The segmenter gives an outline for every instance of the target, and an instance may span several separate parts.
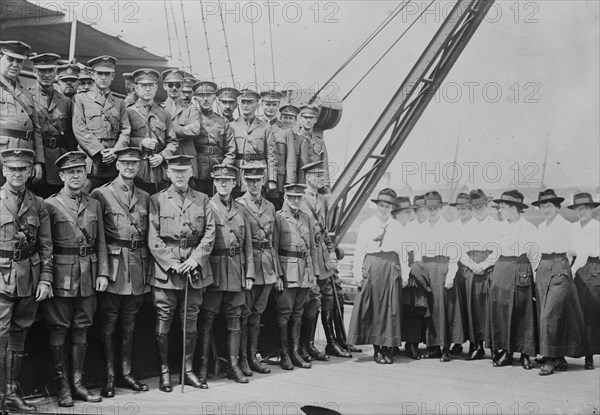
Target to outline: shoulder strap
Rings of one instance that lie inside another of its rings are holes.
[[[45,107],[44,107],[40,104],[34,99],[34,103],[36,107],[52,125],[58,132],[62,137],[64,134],[64,132],[60,126],[51,118],[51,116]]]
[[[115,199],[121,208],[128,217],[131,223],[131,224],[136,230],[142,238],[144,237],[144,233],[143,232],[138,226],[135,219],[131,214],[128,207],[125,204],[117,195],[117,191],[115,187],[110,182],[109,186],[112,190],[112,192],[110,192],[111,196]]]
[[[232,228],[229,224],[227,218],[224,218],[219,211],[217,206],[214,200],[211,200],[210,202],[214,209],[213,208],[213,213],[220,218],[224,225],[226,229],[233,233],[237,240],[241,247],[243,244],[243,238],[236,229]]]
[[[298,234],[305,243],[307,247],[307,249],[310,249],[310,244],[308,240],[306,239],[302,230],[299,226],[294,223],[292,223],[288,221],[296,230]],[[299,218],[300,216],[300,211],[299,213]]]
[[[191,222],[190,221],[186,219],[184,212],[180,207],[175,204],[172,199],[167,197],[167,199],[177,211],[186,225],[188,226],[194,235],[197,233],[197,230],[193,227]]]
[[[247,208],[246,209],[250,215],[256,222],[258,226],[263,232],[268,240],[270,240],[270,238],[269,234],[264,228],[261,224],[257,216],[251,211],[250,207],[247,206],[246,203],[243,202],[243,199],[241,199],[242,201],[238,202],[241,204],[245,206]]]
[[[63,214],[71,225],[73,229],[78,236],[78,237],[83,236],[89,245],[93,245],[93,240],[85,228],[83,228],[80,226],[76,216],[74,216],[72,212],[67,208],[63,199],[57,194],[55,197],[58,203],[57,207]]]
[[[305,204],[309,207],[309,208],[314,218],[320,229],[320,232],[323,233],[325,232],[325,228],[322,224],[315,210],[307,200]]]
[[[10,90],[7,85],[0,80],[0,87],[13,97],[15,100],[23,109],[28,115],[32,122],[34,127],[38,127],[36,122],[33,114],[30,110],[29,106],[24,103],[15,93],[15,92]]]
[[[29,245],[35,244],[35,239],[33,235],[29,231],[25,225],[21,222],[17,212],[14,211],[6,202],[6,196],[3,190],[0,190],[0,199],[3,203],[12,216],[17,225],[18,229],[24,234],[27,240]]]

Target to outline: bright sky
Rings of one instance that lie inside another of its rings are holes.
[[[549,144],[544,182],[547,187],[600,187],[599,63],[600,59],[599,1],[567,1],[497,1],[449,75],[401,150],[392,169],[393,184],[399,188],[404,182],[416,189],[457,181],[470,187],[503,188],[518,180],[521,187],[537,190],[540,185],[547,140]],[[257,78],[261,89],[269,88],[273,78],[269,29],[273,38],[275,77],[278,87],[297,85],[306,88],[320,86],[346,59],[399,3],[394,1],[221,2],[236,83],[246,84],[254,81],[252,27],[254,31]],[[342,166],[363,139],[453,5],[451,1],[435,1],[429,10],[344,103],[344,114],[338,127],[325,133],[331,159]],[[170,54],[164,1],[154,1],[40,2],[70,4],[72,9],[128,41],[161,55]],[[430,0],[418,0],[411,3],[354,62],[347,67],[326,91],[333,96],[343,97],[372,64],[427,6]],[[184,1],[183,5],[193,71],[201,77],[210,78],[200,1]],[[218,1],[203,1],[217,81],[230,82],[217,13]],[[171,35],[175,38],[172,14],[174,10],[180,47],[172,40],[174,65],[188,65],[181,1],[171,0],[167,4]],[[459,171],[454,169],[455,153]]]

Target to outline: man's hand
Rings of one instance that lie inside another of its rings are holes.
[[[158,167],[164,160],[164,159],[162,155],[153,155],[149,157],[148,158],[149,162],[151,167],[154,168]]]
[[[36,302],[39,302],[45,299],[54,297],[53,296],[53,292],[52,288],[49,284],[43,283],[39,283],[36,290],[36,294],[35,298]]]
[[[268,190],[275,190],[277,187],[276,182],[274,181],[269,181],[267,186]]]
[[[278,291],[283,291],[284,287],[283,281],[281,277],[278,277],[278,278],[275,284],[275,289]]]
[[[142,141],[142,146],[144,149],[151,150],[151,151],[155,150],[158,143],[156,139],[152,138],[143,138]]]
[[[254,284],[254,280],[250,279],[246,279],[245,290],[251,290]]]
[[[194,260],[195,259],[189,258],[188,259],[179,265],[179,273],[185,273],[190,272],[194,269],[200,265]]]
[[[42,164],[38,163],[35,163],[31,172],[31,176],[32,180],[33,183],[37,182],[41,180],[43,175],[43,169]]]
[[[107,289],[108,285],[108,278],[104,276],[98,276],[96,280],[96,288],[95,286],[96,291],[100,292],[104,292]]]
[[[109,148],[101,150],[102,159],[102,163],[106,164],[110,164],[113,163],[116,159],[113,148]]]

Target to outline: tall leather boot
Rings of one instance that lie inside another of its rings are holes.
[[[317,349],[314,344],[314,340],[316,332],[318,321],[318,312],[315,317],[311,319],[303,319],[301,327],[301,334],[306,330],[308,337],[307,351],[310,356],[312,360],[325,361],[329,360],[328,356]]]
[[[71,366],[72,380],[72,396],[74,399],[88,402],[99,402],[103,399],[101,397],[90,392],[87,389],[83,384],[82,377],[83,379],[83,368],[86,354],[87,344],[71,344],[71,360],[72,368]]]
[[[7,355],[0,355],[0,415],[8,415],[8,410],[5,403],[5,386],[6,382],[5,378],[6,372],[6,363]],[[0,347],[4,346],[5,349],[6,345],[5,345],[0,345]]]
[[[322,322],[324,329],[327,343],[325,351],[329,355],[337,357],[350,358],[353,356],[347,351],[342,349],[337,342],[335,337],[335,333],[333,323],[333,316],[332,311],[327,310],[323,310],[322,317]]]
[[[307,363],[315,359],[309,354],[308,349],[309,343],[311,338],[312,330],[312,323],[313,319],[310,319],[304,315],[302,317],[302,322],[300,331],[299,350],[299,354]]]
[[[114,380],[115,376],[114,367],[114,354],[113,333],[106,333],[101,336],[103,346],[105,361],[105,380],[103,386],[101,390],[101,396],[109,398],[115,396],[114,387]]]
[[[241,323],[240,341],[239,350],[240,351],[238,364],[240,369],[244,376],[253,376],[253,371],[249,365],[248,358],[248,328],[247,319],[243,319]]]
[[[240,369],[238,362],[240,340],[241,334],[241,330],[227,330],[226,346],[228,353],[229,366],[227,372],[227,377],[234,380],[238,383],[247,383],[249,382]]]
[[[248,341],[249,365],[252,371],[265,374],[271,372],[269,368],[265,365],[263,365],[257,357],[257,350],[260,331],[260,325],[248,325]]]
[[[288,329],[286,325],[279,324],[277,328],[278,335],[280,342],[280,365],[282,369],[287,370],[292,370],[294,367],[290,358],[289,352]]]
[[[289,340],[290,344],[289,353],[292,364],[297,367],[306,369],[311,368],[311,364],[305,361],[298,353],[300,333],[300,326],[301,322],[298,320],[291,320],[289,323]]]
[[[347,351],[351,353],[361,353],[363,350],[347,343],[347,339],[343,332],[341,328],[344,324],[344,312],[343,296],[338,296],[340,307],[340,312],[338,312],[334,303],[333,316],[335,332],[335,337],[338,344],[342,349]]]
[[[214,317],[212,316],[206,315],[201,318],[200,340],[201,344],[201,351],[199,375],[200,389],[208,389],[207,381],[208,370],[208,366],[209,356],[211,348],[212,328]]]
[[[63,345],[50,347],[50,353],[55,372],[55,376],[58,388],[57,395],[58,405],[62,407],[71,407],[75,404],[72,399],[70,387],[66,372],[67,372],[65,350],[64,343]]]
[[[155,337],[157,342],[159,358],[161,368],[161,372],[159,382],[159,389],[164,392],[172,392],[172,388],[171,381],[169,364],[168,359],[168,332],[156,332]]]
[[[193,371],[193,359],[195,352],[196,345],[198,334],[195,332],[186,332],[185,353],[185,373],[180,375],[180,383],[191,386],[195,388],[201,388],[201,382]]]
[[[6,355],[6,359],[5,384],[4,383],[5,391],[4,400],[6,408],[10,411],[23,412],[34,412],[38,409],[33,405],[27,403],[17,394],[18,380],[20,375],[24,353],[12,351],[8,350]]]
[[[147,385],[139,382],[131,375],[131,364],[134,332],[134,328],[132,327],[127,330],[122,330],[121,335],[121,361],[122,375],[121,382],[122,386],[126,387],[135,391],[148,391],[149,389]]]

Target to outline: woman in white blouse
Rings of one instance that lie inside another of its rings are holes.
[[[600,222],[592,217],[593,209],[597,208],[600,204],[594,201],[589,193],[575,194],[573,204],[567,207],[577,212],[579,220],[573,224],[571,242],[572,252],[576,259],[571,268],[572,274],[576,276],[574,281],[577,288],[584,319],[584,343],[585,369],[590,370],[594,368],[593,359],[593,354],[600,354],[600,226]]]
[[[583,315],[570,267],[570,256],[572,224],[558,214],[563,198],[556,195],[552,188],[539,193],[538,200],[531,203],[540,209],[545,219],[538,227],[538,245],[541,258],[536,271],[536,296],[539,312],[539,334],[540,354],[544,356],[544,365],[539,374],[543,376],[550,375],[556,370],[567,371],[567,363],[563,356],[579,357],[582,352]]]
[[[391,212],[397,204],[396,194],[392,189],[386,188],[379,192],[378,198],[372,200],[377,206],[376,214],[360,225],[354,256],[353,272],[356,279],[362,287],[355,301],[349,328],[348,341],[352,344],[374,344],[374,360],[379,364],[393,363],[392,355],[394,347],[400,346],[402,341],[401,332],[402,289],[403,281],[408,281],[408,262],[405,250],[406,245],[402,240],[402,225],[391,216]]]

